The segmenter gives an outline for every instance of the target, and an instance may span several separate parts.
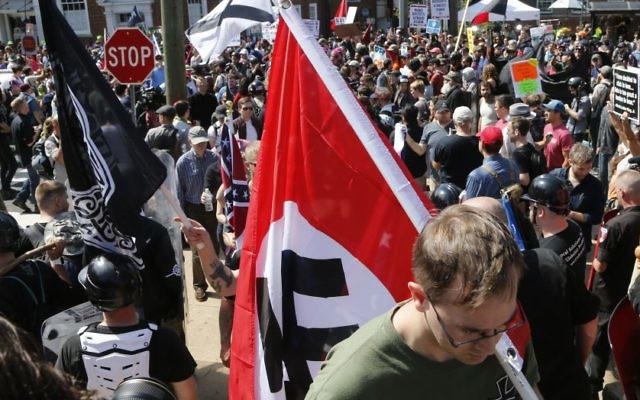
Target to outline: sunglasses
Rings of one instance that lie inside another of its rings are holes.
[[[242,107],[242,110],[253,110],[253,107]]]

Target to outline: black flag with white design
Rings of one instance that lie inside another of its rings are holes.
[[[205,63],[213,60],[221,54],[225,48],[232,45],[239,40],[241,32],[255,25],[265,22],[274,22],[274,17],[271,5],[271,0],[222,0],[213,10],[190,27],[185,33],[189,40],[196,49]]]
[[[131,216],[139,213],[142,206],[164,181],[166,174],[165,167],[151,151],[137,133],[130,116],[124,109],[89,55],[52,0],[39,0],[45,38],[56,89],[58,118],[61,131],[61,143],[75,210],[83,230],[83,237],[88,244],[100,249],[132,255],[135,251],[133,240],[119,232],[126,229]]]

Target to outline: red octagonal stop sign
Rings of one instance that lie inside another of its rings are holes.
[[[147,77],[154,68],[154,48],[151,39],[144,34],[139,28],[118,28],[105,44],[105,68],[120,82],[124,84],[141,84]]]

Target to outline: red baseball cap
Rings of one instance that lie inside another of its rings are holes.
[[[500,143],[501,145],[503,142],[503,137],[502,132],[498,127],[492,126],[486,127],[479,133],[475,136],[479,137],[483,144],[492,145]]]

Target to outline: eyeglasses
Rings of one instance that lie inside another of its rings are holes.
[[[253,110],[253,107],[242,107],[242,110]]]
[[[452,347],[457,348],[464,345],[473,343],[493,337],[517,328],[523,326],[527,321],[526,317],[519,304],[515,313],[513,316],[503,329],[497,329],[489,330],[489,333],[481,331],[473,331],[467,328],[466,330],[470,336],[476,335],[477,337],[456,341],[447,329],[440,316],[433,302],[427,294],[427,298],[431,304],[439,324],[446,336]],[[425,322],[429,325],[425,310],[424,314]]]

